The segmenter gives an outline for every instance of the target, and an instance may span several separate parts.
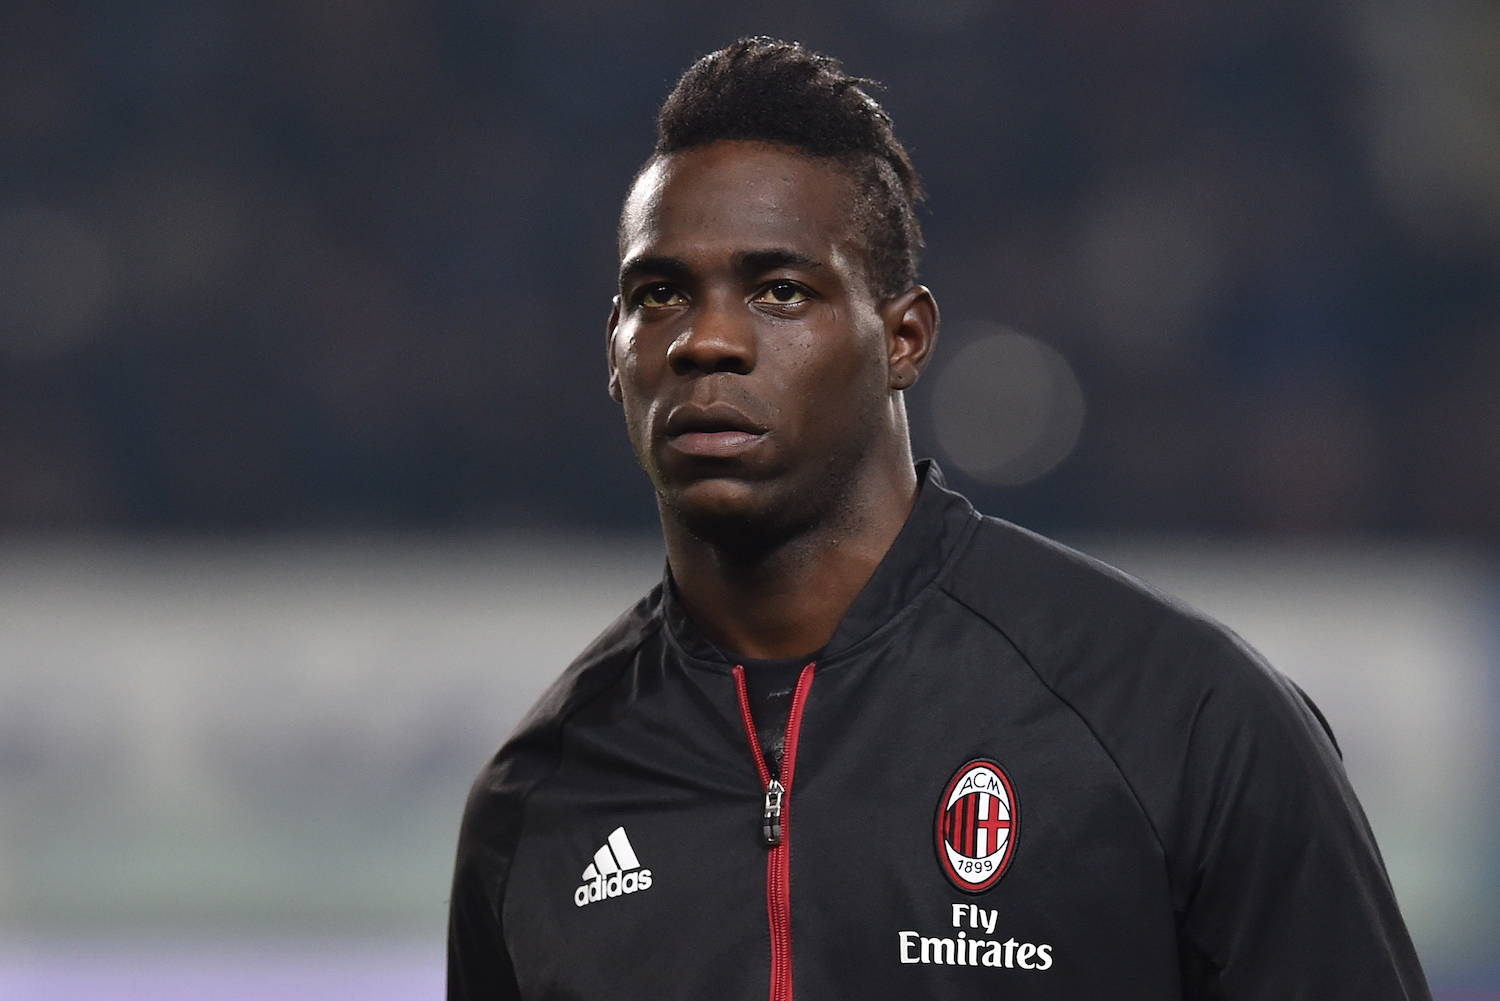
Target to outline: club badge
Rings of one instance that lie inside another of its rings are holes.
[[[974,759],[961,766],[948,783],[938,803],[936,818],[936,846],[940,864],[949,881],[960,891],[977,894],[990,888],[1004,875],[1014,855],[1018,831],[1018,804],[1009,778],[997,763],[988,759]]]

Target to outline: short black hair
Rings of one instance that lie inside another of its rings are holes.
[[[856,188],[853,225],[865,245],[866,265],[874,293],[884,301],[916,284],[922,236],[914,208],[925,195],[908,153],[894,133],[890,117],[865,89],[879,87],[874,81],[845,74],[838,59],[810,51],[797,44],[754,35],[701,58],[686,71],[661,107],[653,159],[725,140],[753,141],[785,146],[810,156],[834,160],[850,174]]]

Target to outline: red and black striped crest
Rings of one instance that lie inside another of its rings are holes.
[[[965,893],[978,893],[987,890],[1001,878],[1014,856],[1018,830],[1018,806],[1012,785],[1004,770],[994,760],[974,759],[961,766],[948,783],[939,801],[936,819],[936,847],[941,867],[952,884]]]

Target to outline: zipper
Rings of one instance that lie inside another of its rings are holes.
[[[767,863],[767,900],[771,942],[770,1001],[793,1001],[790,902],[789,807],[803,709],[814,675],[815,663],[808,663],[799,676],[788,719],[780,776],[775,778],[769,772],[753,721],[742,666],[736,666],[733,671],[743,721],[765,794],[762,822],[762,838],[769,849]]]
[[[777,778],[771,778],[766,788],[765,803],[763,815],[763,837],[768,847],[773,847],[781,844],[782,836],[781,811],[785,790]]]

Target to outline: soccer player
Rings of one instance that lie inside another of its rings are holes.
[[[930,462],[912,463],[903,397],[933,355],[939,309],[918,278],[917,176],[884,111],[831,59],[758,37],[704,57],[687,72],[661,110],[657,147],[633,183],[620,220],[621,280],[608,327],[609,388],[657,495],[668,558],[667,577],[567,668],[478,777],[463,817],[451,903],[448,992],[452,1001],[525,998],[860,999],[1096,998],[1363,1001],[1430,997],[1371,834],[1347,781],[1331,731],[1305,696],[1226,629],[1110,567],[973,509]]]

